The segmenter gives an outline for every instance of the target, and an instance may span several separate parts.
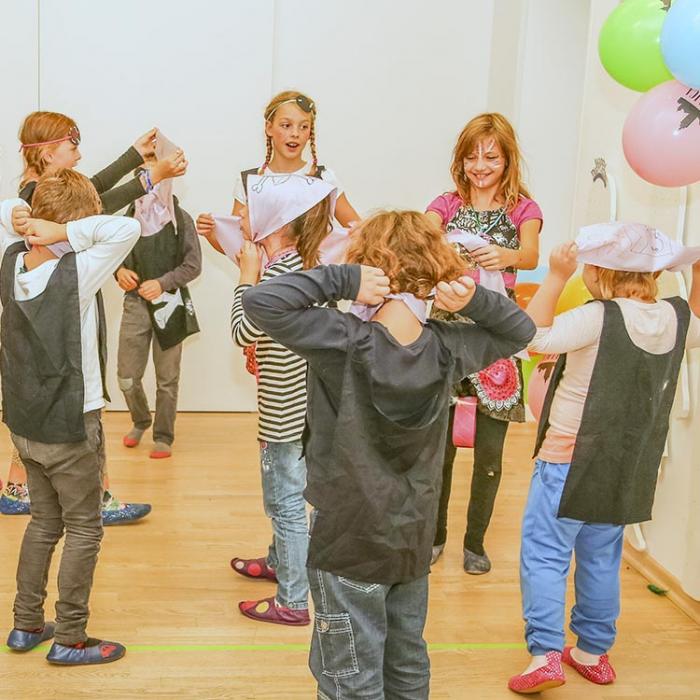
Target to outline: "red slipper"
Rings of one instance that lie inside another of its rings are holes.
[[[268,566],[264,557],[255,559],[241,559],[236,557],[231,560],[230,565],[235,572],[246,577],[256,579],[263,579],[277,582],[276,572],[274,568]]]
[[[564,648],[562,656],[562,661],[576,670],[582,676],[586,679],[594,683],[602,685],[606,685],[614,682],[616,678],[616,674],[609,662],[608,655],[606,654],[601,655],[597,665],[588,665],[579,663],[572,657],[571,653],[572,647],[569,646]]]
[[[546,653],[547,664],[529,673],[521,674],[511,677],[508,683],[509,690],[524,694],[532,694],[563,685],[566,681],[561,664],[562,653],[555,651],[551,651]]]
[[[252,619],[259,621],[292,626],[302,626],[310,624],[310,617],[307,609],[297,610],[278,605],[274,597],[271,597],[257,601],[243,601],[239,603],[239,609],[243,615]]]

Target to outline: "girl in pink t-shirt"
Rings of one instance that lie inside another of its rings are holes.
[[[538,263],[542,213],[522,182],[520,167],[521,158],[515,133],[510,123],[501,114],[481,114],[470,121],[460,134],[454,152],[451,171],[456,190],[439,196],[427,206],[427,214],[442,226],[447,234],[459,229],[484,239],[489,243],[470,254],[462,244],[457,245],[473,277],[479,282],[480,271],[500,271],[508,294],[514,299],[517,269],[534,269]],[[489,368],[466,378],[456,387],[456,396],[477,396],[477,405],[474,464],[464,545],[464,570],[471,574],[486,574],[492,566],[484,548],[484,537],[490,521],[501,476],[503,447],[509,421],[523,422],[525,418],[520,362],[515,358],[505,358]],[[443,468],[443,482],[433,554],[434,563],[444,549],[447,533],[446,524],[453,466],[456,450],[452,440],[455,411],[452,407]],[[433,315],[438,318],[456,320],[438,309]]]

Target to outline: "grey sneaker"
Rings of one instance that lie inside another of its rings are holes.
[[[465,548],[463,551],[464,555],[464,562],[463,566],[466,573],[473,575],[479,575],[487,573],[491,570],[491,563],[487,555],[478,555]]]
[[[431,565],[434,565],[443,553],[444,552],[445,544],[434,546],[432,548]]]

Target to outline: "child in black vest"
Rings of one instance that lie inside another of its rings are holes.
[[[104,404],[104,378],[100,362],[101,340],[98,331],[97,292],[138,239],[139,222],[123,217],[95,216],[102,207],[97,191],[87,178],[67,168],[39,178],[33,197],[32,219],[24,218],[17,227],[25,239],[12,228],[12,209],[24,205],[22,199],[3,201],[1,213],[2,266],[0,272],[2,315],[0,322],[0,369],[2,381],[3,419],[11,431],[13,441],[27,470],[29,487],[32,494],[32,518],[24,535],[18,567],[13,629],[6,642],[11,649],[24,652],[55,635],[55,639],[46,659],[55,664],[72,665],[96,664],[117,660],[126,652],[121,644],[88,638],[86,631],[89,597],[103,529],[101,516],[104,443],[100,414]],[[59,596],[56,605],[56,624],[45,622],[43,606],[51,556],[65,529],[66,535],[59,573]]]
[[[309,664],[318,682],[319,697],[393,697],[429,698],[429,660],[422,635],[427,609],[429,570],[440,490],[442,458],[448,417],[448,397],[453,382],[523,348],[535,332],[533,323],[505,296],[477,287],[469,277],[457,282],[465,267],[438,227],[418,212],[380,212],[359,226],[347,254],[348,264],[291,273],[263,282],[243,295],[245,313],[270,336],[309,361],[306,454],[307,474],[306,500],[314,507],[308,561],[310,587],[315,605],[315,628]],[[475,324],[428,320],[425,300],[437,284],[436,305],[468,316]],[[351,314],[320,306],[341,299],[358,300]]]
[[[57,112],[37,111],[29,114],[23,121],[19,135],[24,168],[20,184],[19,197],[31,205],[35,187],[40,176],[51,174],[60,169],[76,167],[82,156],[80,150],[81,136],[76,122],[69,116]],[[99,195],[104,213],[111,214],[130,204],[136,199],[146,194],[149,183],[155,185],[162,180],[183,174],[186,166],[182,152],[154,162],[154,141],[157,131],[155,127],[144,134],[116,160],[92,177],[91,181]],[[0,495],[0,513],[8,515],[30,514],[30,501],[25,470],[17,451],[12,450],[7,485]],[[151,511],[150,503],[121,503],[114,495],[110,487],[108,471],[105,464],[102,518],[105,525],[123,524],[141,519]],[[149,160],[149,177],[137,176],[120,185],[118,181],[147,159]],[[101,298],[98,294],[98,314],[103,315]],[[106,323],[101,318],[100,333],[106,333]],[[100,359],[106,363],[106,354]]]
[[[610,223],[583,228],[576,244],[568,243],[551,253],[549,273],[526,310],[539,328],[529,350],[541,353],[560,353],[543,407],[535,452],[536,462],[523,521],[520,571],[526,641],[532,658],[529,668],[509,681],[510,690],[531,694],[565,683],[562,661],[594,684],[609,684],[616,678],[607,654],[615,640],[620,604],[619,574],[625,525],[649,520],[679,372],[685,348],[700,345],[700,263],[695,262],[690,304],[679,297],[656,301],[658,271],[689,263],[700,254],[671,241],[658,231],[639,224]],[[584,263],[583,280],[596,301],[554,317],[557,302],[578,261]],[[571,629],[577,637],[576,647],[564,646],[565,593],[572,553],[576,554],[576,603],[571,613]]]
[[[117,283],[125,291],[123,312],[120,329],[118,357],[118,380],[131,416],[133,427],[123,438],[123,444],[130,449],[138,445],[145,430],[153,424],[153,447],[149,456],[154,459],[170,457],[174,438],[183,339],[199,330],[192,302],[187,285],[201,274],[201,248],[193,220],[169,190],[169,182],[155,187],[131,207],[127,213],[141,220],[142,236],[116,274]],[[152,344],[157,387],[155,416],[153,421],[142,381]],[[155,157],[164,158],[169,151],[176,152],[176,147],[166,148],[167,139],[158,133]]]

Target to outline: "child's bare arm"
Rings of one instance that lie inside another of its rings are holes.
[[[548,274],[526,309],[526,312],[534,322],[538,328],[549,327],[553,322],[557,303],[566,284],[576,271],[577,267],[576,255],[578,250],[574,242],[570,242],[557,247],[550,255],[550,265]]]

